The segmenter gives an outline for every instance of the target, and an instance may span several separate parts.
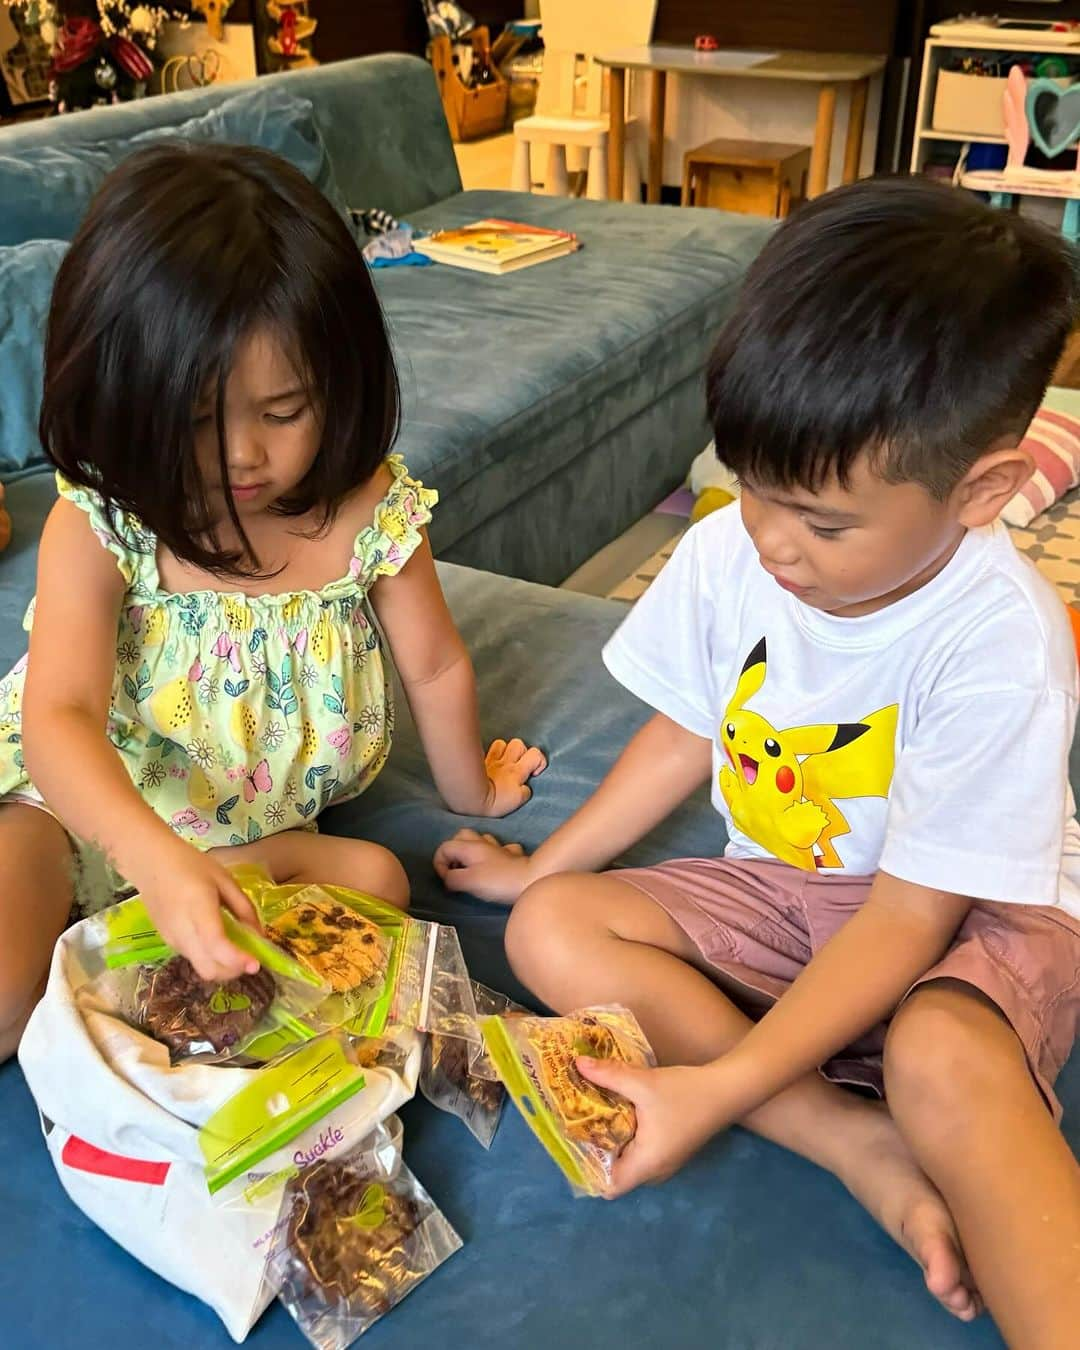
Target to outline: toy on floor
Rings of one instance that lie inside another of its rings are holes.
[[[690,517],[692,524],[714,511],[728,505],[739,496],[738,480],[718,459],[714,441],[710,443],[692,462],[687,484],[696,499]]]
[[[0,553],[4,550],[10,541],[12,533],[11,519],[4,505],[5,489],[0,483]]]

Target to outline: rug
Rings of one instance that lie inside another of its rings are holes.
[[[1025,528],[1012,528],[1011,533],[1018,549],[1032,560],[1043,575],[1054,584],[1065,603],[1080,608],[1080,489],[1076,489]],[[633,604],[642,595],[669,559],[687,527],[686,523],[678,524],[672,517],[672,538],[608,592],[608,598]]]

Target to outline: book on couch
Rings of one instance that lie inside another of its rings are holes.
[[[495,274],[502,274],[545,262],[577,250],[581,246],[575,234],[568,232],[497,219],[486,219],[457,229],[440,231],[430,236],[414,241],[414,248],[437,262],[472,270]]]

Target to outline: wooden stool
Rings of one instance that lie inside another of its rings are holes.
[[[681,204],[707,207],[783,219],[793,206],[805,199],[811,154],[810,147],[787,144],[727,139],[716,139],[685,153]]]

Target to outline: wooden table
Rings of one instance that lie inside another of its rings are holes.
[[[661,195],[667,74],[743,79],[764,79],[812,83],[820,86],[808,189],[810,198],[821,194],[827,186],[838,84],[852,85],[843,174],[845,184],[854,181],[858,174],[865,125],[869,80],[887,64],[885,56],[789,51],[750,53],[733,49],[712,53],[679,46],[652,45],[597,53],[596,60],[610,69],[609,199],[622,201],[624,173],[626,70],[648,71],[651,75],[647,202],[658,203]]]

